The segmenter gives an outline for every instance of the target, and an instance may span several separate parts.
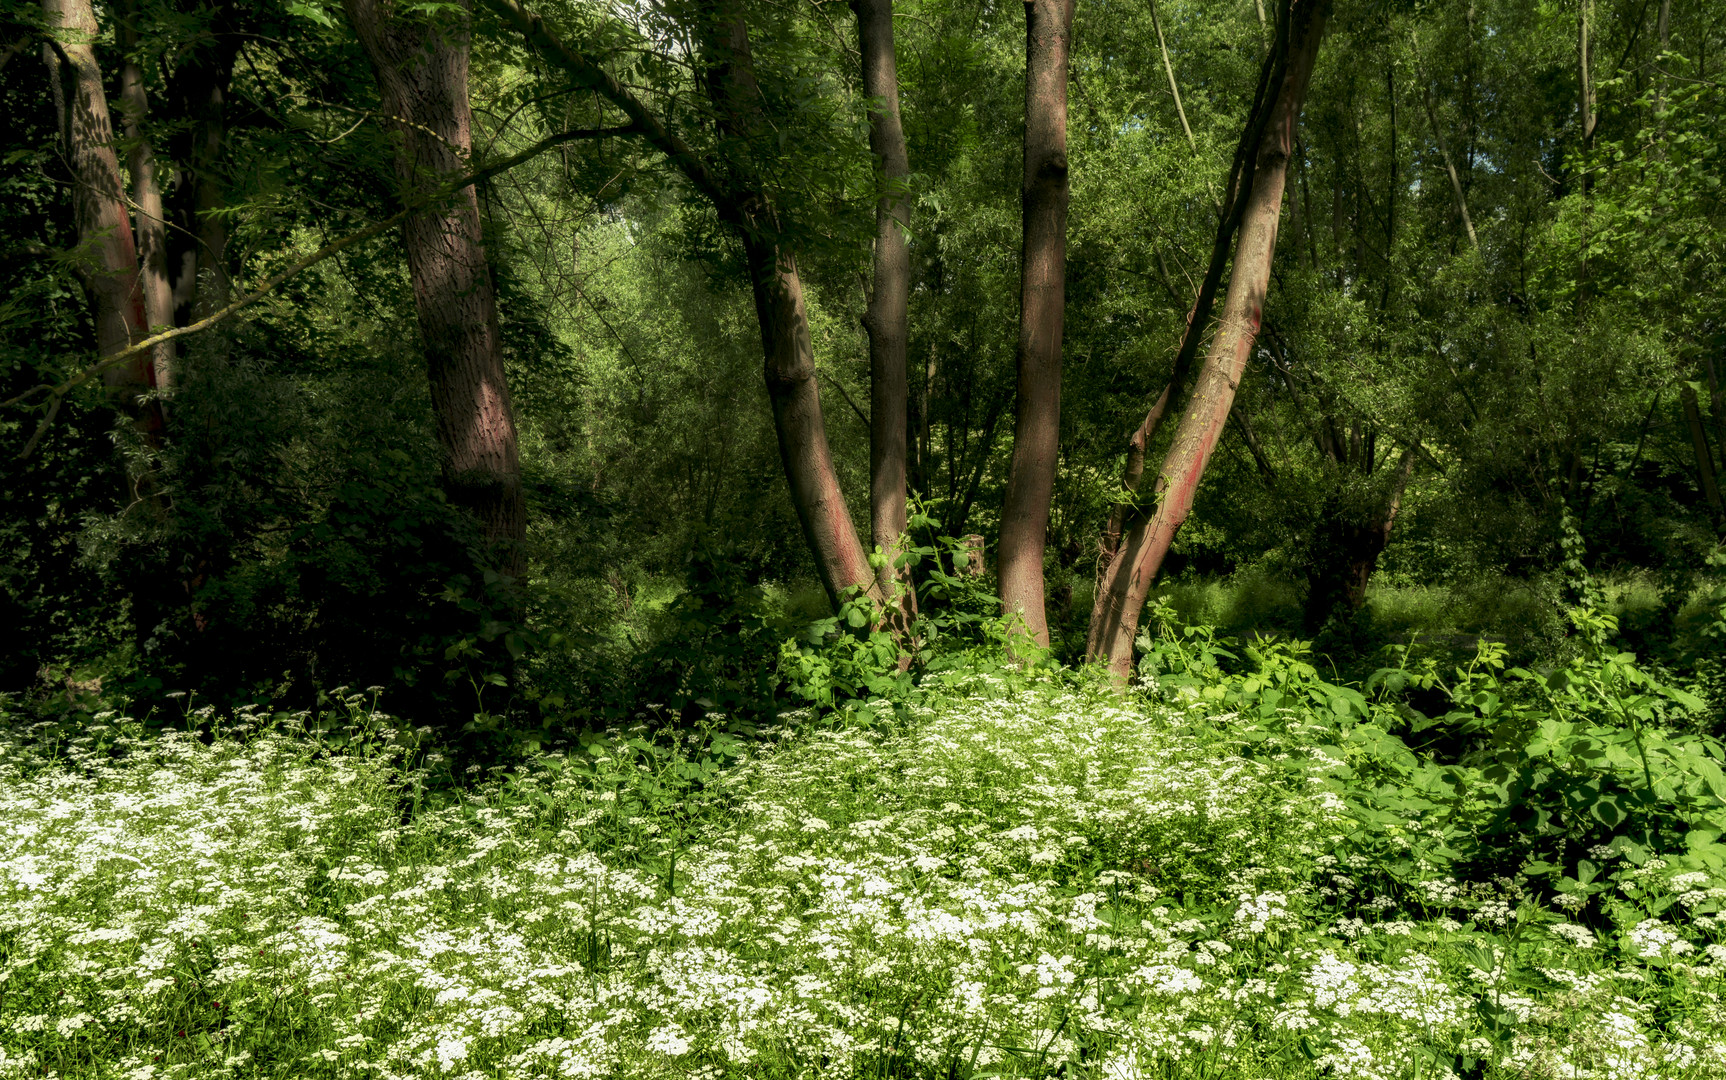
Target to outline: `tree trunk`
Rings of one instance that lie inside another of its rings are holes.
[[[92,45],[99,29],[89,0],[42,0],[49,43],[44,46],[63,147],[73,180],[73,206],[79,241],[76,263],[92,307],[99,355],[109,356],[141,338],[148,321],[140,286],[137,255],[102,76]],[[129,415],[148,446],[159,446],[162,426],[160,410],[154,402],[141,403],[139,399],[157,385],[151,357],[144,355],[104,369],[104,382],[122,410]]]
[[[207,317],[227,304],[230,286],[227,258],[228,230],[225,216],[218,212],[227,202],[221,166],[226,144],[226,103],[238,44],[228,25],[230,6],[223,2],[209,9],[208,40],[200,40],[178,64],[169,88],[180,116],[189,122],[177,141],[175,155],[181,164],[172,208],[176,229],[169,237],[174,304],[181,322],[189,323]]]
[[[802,285],[794,254],[782,242],[783,230],[770,197],[750,177],[720,195],[719,211],[738,230],[747,254],[765,357],[764,369],[782,462],[804,535],[829,598],[836,603],[848,590],[858,590],[880,601],[882,595],[846,504],[827,441]],[[748,144],[761,139],[767,127],[746,24],[739,11],[716,3],[708,8],[708,38],[702,44],[710,69],[708,87],[724,135]],[[903,425],[903,392],[897,413]],[[903,452],[899,453],[899,476],[903,477]]]
[[[864,92],[874,104],[870,111],[870,145],[877,162],[877,197],[872,287],[864,323],[870,339],[871,389],[871,524],[874,545],[889,558],[879,574],[884,594],[897,593],[914,603],[914,594],[898,587],[906,575],[896,572],[892,561],[903,551],[907,519],[907,473],[908,397],[907,356],[910,263],[906,237],[911,205],[907,184],[910,172],[899,108],[893,23],[892,0],[855,0],[854,7],[858,23]]]
[[[1411,42],[1415,47],[1417,75],[1421,83],[1422,100],[1447,174],[1460,218],[1471,247],[1478,250],[1478,239],[1467,204],[1465,190],[1444,135],[1429,81],[1424,70],[1420,65],[1418,40],[1411,31]]]
[[[497,569],[519,579],[525,572],[526,511],[513,413],[505,375],[495,298],[482,242],[477,195],[470,185],[447,202],[408,216],[401,229],[425,348],[436,429],[444,453],[444,483],[453,501],[475,515]],[[398,135],[397,174],[407,198],[468,172],[471,149],[471,116],[467,93],[469,38],[466,17],[406,15],[388,0],[345,0],[345,8],[376,75],[382,108]]]
[[[999,583],[1005,616],[1023,619],[1023,633],[1039,647],[1049,646],[1044,595],[1043,560],[1058,452],[1061,381],[1061,353],[1065,295],[1064,264],[1068,193],[1066,138],[1068,58],[1075,0],[1026,0],[1026,108],[1022,192],[1021,314],[1017,361],[1017,389],[1013,452],[1002,514],[998,555]]]
[[[714,174],[705,161],[629,90],[587,56],[563,44],[540,18],[515,0],[485,0],[488,5],[519,32],[540,56],[572,77],[577,86],[596,92],[631,119],[630,131],[664,154],[715,207],[722,222],[736,231],[744,244],[763,341],[766,380],[783,464],[793,503],[829,599],[857,588],[879,599],[878,585],[844,500],[825,434],[801,283],[793,253],[782,245],[782,232],[769,196],[753,182],[727,183]],[[709,3],[702,12],[703,47],[710,69],[704,82],[718,112],[723,135],[747,142],[765,125],[753,72],[746,24],[738,14]]]
[[[121,107],[128,150],[128,165],[134,188],[135,237],[138,250],[141,293],[147,331],[151,333],[174,326],[174,305],[168,270],[165,210],[156,172],[153,147],[143,126],[150,113],[142,66],[134,51],[140,46],[136,25],[139,14],[135,1],[123,4],[120,40],[126,56],[121,66]],[[172,388],[175,347],[172,341],[155,345],[151,357],[156,387],[165,393]]]
[[[1723,500],[1696,392],[1689,383],[1684,383],[1679,390],[1687,427],[1691,438],[1700,490],[1717,519],[1726,520],[1726,505]]]
[[[1367,589],[1380,557],[1388,545],[1414,465],[1417,445],[1405,449],[1385,500],[1366,521],[1333,503],[1321,517],[1330,526],[1320,545],[1319,560],[1309,581],[1309,593],[1305,614],[1306,632],[1317,633],[1339,607],[1350,616],[1364,607]]]
[[[1714,360],[1710,357],[1704,356],[1703,363],[1710,394],[1710,407],[1716,430],[1716,439],[1719,444],[1722,468],[1726,470],[1726,388],[1722,385]]]
[[[1582,144],[1585,149],[1591,146],[1596,123],[1592,66],[1591,16],[1592,0],[1579,0],[1578,40],[1578,122]]]
[[[1123,681],[1131,674],[1134,637],[1149,588],[1177,532],[1187,518],[1206,465],[1220,435],[1257,334],[1274,254],[1284,185],[1299,115],[1329,12],[1330,0],[1291,0],[1279,22],[1278,47],[1287,54],[1268,114],[1250,181],[1240,196],[1245,202],[1236,254],[1218,330],[1159,474],[1154,512],[1139,516],[1105,577],[1099,609],[1094,615],[1087,647],[1090,658],[1107,661],[1112,676]]]
[[[1209,264],[1189,310],[1168,383],[1129,440],[1122,480],[1122,494],[1116,498],[1099,544],[1095,593],[1090,625],[1093,638],[1099,625],[1111,617],[1109,593],[1103,585],[1119,552],[1123,531],[1136,510],[1137,491],[1142,481],[1148,448],[1165,418],[1183,402],[1192,362],[1196,358],[1245,208],[1244,193],[1250,188],[1259,146],[1269,114],[1278,71],[1285,65],[1285,58],[1270,53],[1264,59],[1255,96],[1235,152]]]

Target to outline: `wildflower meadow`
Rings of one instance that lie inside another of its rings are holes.
[[[189,714],[188,730],[151,733],[115,714],[62,741],[44,726],[11,728],[0,756],[0,1077],[204,1078],[589,1077],[1334,1077],[1345,1080],[1433,1077],[1676,1078],[1726,1075],[1726,953],[1719,873],[1622,839],[1596,846],[1553,888],[1533,849],[1498,872],[1459,877],[1444,866],[1438,814],[1382,809],[1366,755],[1311,735],[1340,716],[1303,704],[1300,665],[1283,660],[1289,699],[1251,710],[1167,675],[1158,689],[1122,696],[1072,673],[969,676],[909,707],[820,717],[805,711],[740,735],[717,718],[695,730],[638,726],[444,786],[431,782],[446,765],[417,732],[351,695],[338,724],[291,716]]]

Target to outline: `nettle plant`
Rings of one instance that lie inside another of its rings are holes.
[[[1023,679],[1026,670],[1048,668],[1047,655],[1024,656],[1027,646],[1011,620],[1001,616],[1001,602],[970,562],[978,556],[963,540],[935,534],[936,520],[919,509],[911,515],[907,536],[930,535],[928,544],[908,544],[894,554],[876,548],[870,562],[878,572],[891,561],[906,585],[881,604],[856,588],[846,591],[833,616],[810,623],[799,635],[784,642],[780,652],[780,674],[794,695],[821,710],[875,702],[890,708],[903,704],[925,678],[962,679],[982,671],[1010,680]],[[1008,663],[1009,650],[1029,663]]]
[[[1206,627],[1180,626],[1165,607],[1140,639],[1142,685],[1152,697],[1208,715],[1250,757],[1281,761],[1295,773],[1322,776],[1359,823],[1341,854],[1417,904],[1438,877],[1521,879],[1559,908],[1580,909],[1599,894],[1598,908],[1625,926],[1659,914],[1676,901],[1638,886],[1650,866],[1717,884],[1726,883],[1726,749],[1716,738],[1683,730],[1686,720],[1704,702],[1644,671],[1633,655],[1608,647],[1617,630],[1612,616],[1588,607],[1570,612],[1582,646],[1572,659],[1543,671],[1508,664],[1504,645],[1483,639],[1472,662],[1445,675],[1431,659],[1379,669],[1358,688],[1321,679],[1306,642],[1259,638],[1246,645],[1219,638]],[[1451,708],[1429,716],[1407,704],[1410,691],[1440,692]],[[1693,916],[1719,910],[1718,898],[1691,899],[1686,906]]]

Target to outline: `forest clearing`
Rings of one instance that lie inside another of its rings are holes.
[[[0,0],[0,1080],[687,1078],[694,1080],[1726,1080],[1726,5],[1683,0]]]

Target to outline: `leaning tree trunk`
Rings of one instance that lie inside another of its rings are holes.
[[[873,106],[870,111],[870,146],[879,166],[872,286],[864,322],[870,341],[871,389],[871,521],[873,542],[888,558],[879,575],[884,594],[899,593],[908,601],[915,595],[898,587],[906,575],[895,570],[894,560],[903,549],[907,520],[907,364],[909,264],[906,236],[910,211],[908,155],[899,110],[892,0],[853,0],[859,29],[863,87]]]
[[[1269,53],[1262,63],[1255,97],[1235,153],[1224,199],[1221,204],[1211,257],[1186,318],[1183,335],[1165,387],[1127,443],[1121,486],[1099,541],[1095,593],[1090,625],[1094,628],[1108,617],[1109,594],[1103,586],[1117,557],[1128,521],[1137,513],[1138,490],[1143,479],[1149,446],[1167,417],[1183,404],[1193,360],[1197,355],[1245,208],[1244,192],[1249,191],[1257,157],[1256,151],[1271,107],[1276,80],[1286,58]]]
[[[90,0],[43,0],[44,21],[50,40],[44,47],[64,151],[73,177],[73,209],[79,240],[77,266],[92,307],[99,355],[110,356],[141,338],[148,322],[140,286],[137,255],[103,79],[92,44],[99,30]],[[122,410],[130,416],[147,446],[160,444],[162,421],[156,402],[139,400],[157,385],[155,369],[148,354],[104,369],[104,382]]]
[[[1022,190],[1021,316],[1017,358],[1017,387],[1013,450],[1001,521],[998,560],[999,583],[1004,615],[1023,620],[1022,633],[1039,646],[1049,646],[1044,590],[1044,554],[1058,453],[1065,282],[1065,240],[1069,192],[1066,144],[1068,60],[1075,0],[1027,0],[1025,127]]]
[[[1245,202],[1236,254],[1218,330],[1159,473],[1154,512],[1137,519],[1101,585],[1107,599],[1093,615],[1087,650],[1093,660],[1106,661],[1113,676],[1124,681],[1131,673],[1134,639],[1149,589],[1176,534],[1188,516],[1203,473],[1225,423],[1258,330],[1274,254],[1284,185],[1301,106],[1317,55],[1330,5],[1329,0],[1290,0],[1278,37],[1287,59],[1259,145],[1250,185],[1242,193]]]
[[[825,433],[802,286],[794,254],[783,244],[783,233],[768,193],[750,177],[722,177],[626,87],[589,57],[563,43],[538,16],[516,0],[485,0],[541,57],[570,76],[577,86],[597,93],[630,118],[629,134],[640,137],[662,153],[714,206],[720,219],[739,234],[745,249],[763,343],[766,379],[781,456],[793,503],[824,586],[832,600],[855,588],[879,599],[877,583],[843,497]],[[700,13],[708,71],[703,82],[719,114],[722,132],[742,144],[757,141],[767,126],[753,72],[747,29],[740,14],[710,1]]]
[[[401,228],[425,350],[437,435],[443,451],[445,485],[453,501],[474,515],[498,569],[519,579],[525,572],[526,511],[513,410],[505,376],[495,297],[483,246],[477,196],[470,185],[448,200],[409,216]],[[398,135],[397,172],[406,197],[422,194],[466,172],[471,151],[471,116],[467,88],[470,41],[466,15],[409,16],[388,0],[345,0],[346,10],[375,73],[383,111]]]
[[[855,589],[879,601],[882,596],[840,487],[826,435],[802,285],[794,253],[783,244],[784,231],[769,193],[763,189],[750,166],[740,166],[733,186],[722,193],[720,211],[737,229],[744,243],[763,342],[766,380],[782,462],[807,543],[831,601]],[[708,34],[703,46],[710,69],[707,83],[722,133],[740,143],[759,145],[768,140],[771,130],[762,109],[746,22],[736,7],[720,1],[706,10]]]

